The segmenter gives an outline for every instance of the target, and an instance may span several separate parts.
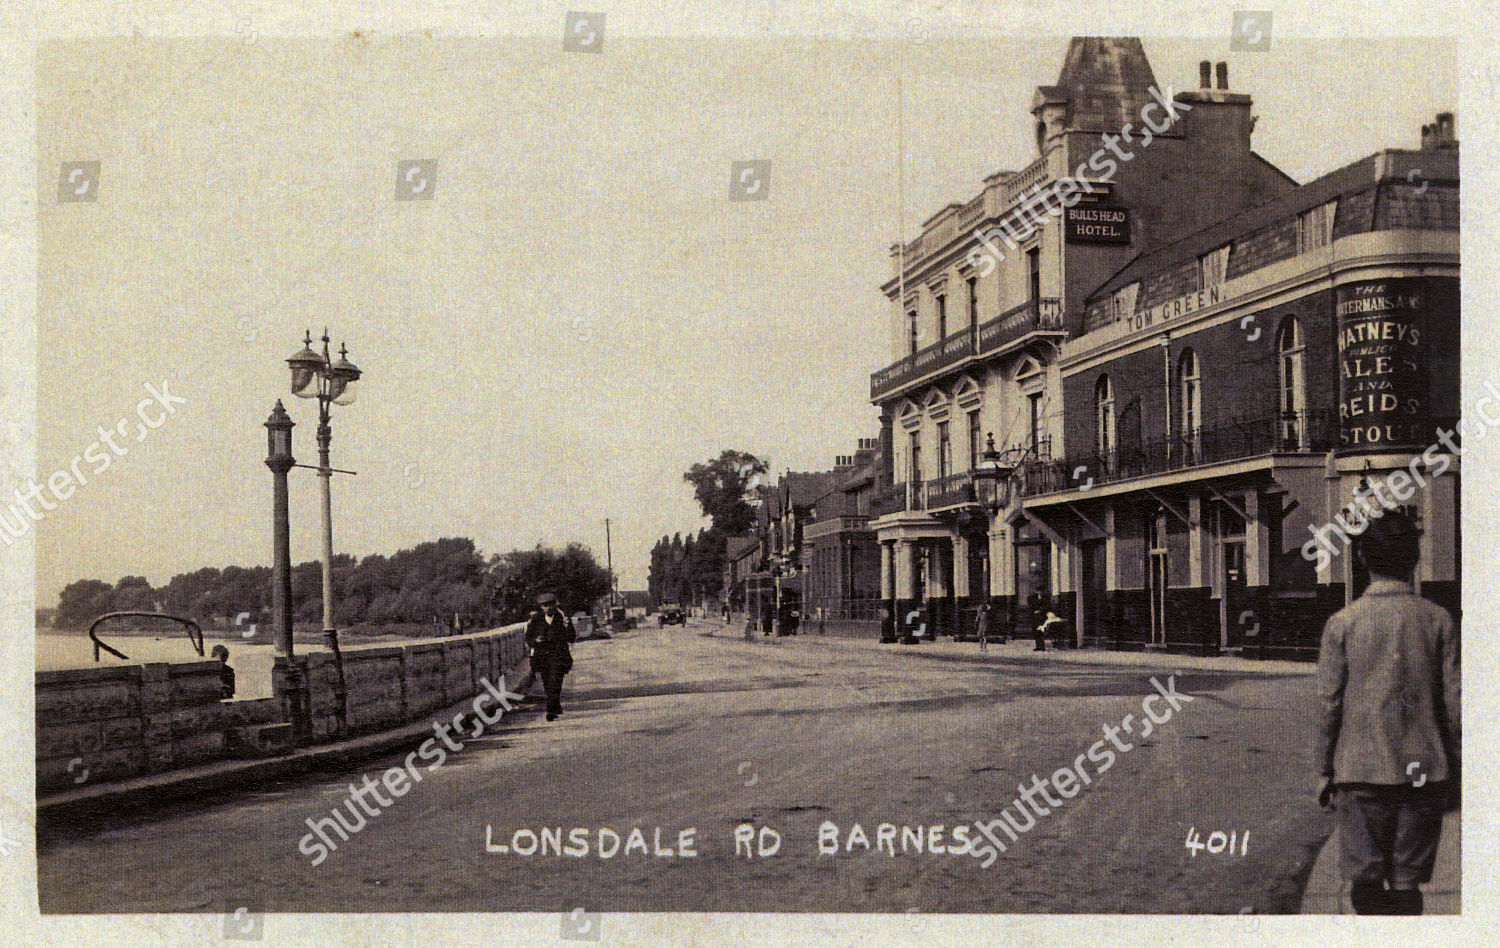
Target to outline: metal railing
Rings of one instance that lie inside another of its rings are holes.
[[[1076,455],[1054,461],[1042,459],[1025,465],[1020,471],[1022,493],[1027,496],[1056,492],[1276,453],[1323,452],[1337,446],[1337,417],[1331,412],[1318,411],[1275,414],[1177,433],[1169,438],[1151,440],[1102,455],[1096,452]]]
[[[108,620],[116,618],[157,618],[170,620],[182,624],[198,656],[204,656],[202,628],[192,619],[163,613],[140,611],[119,611],[104,614],[95,619],[89,628],[88,635],[94,646],[94,661],[99,663],[101,649],[122,660],[129,660],[125,654],[103,642],[97,635],[98,626]]]
[[[872,517],[901,511],[906,509],[906,485],[904,481],[881,488],[876,491],[872,500],[871,511]]]
[[[1033,332],[1061,332],[1064,328],[1060,299],[1048,297],[1025,302],[981,324],[977,329],[965,329],[914,353],[871,375],[871,399],[880,398],[918,379],[962,363],[971,358],[989,355]]]
[[[953,473],[945,477],[927,481],[923,484],[920,498],[921,509],[934,510],[978,502],[972,471]]]

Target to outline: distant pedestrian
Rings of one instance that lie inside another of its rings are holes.
[[[1044,638],[1050,639],[1054,648],[1061,648],[1066,646],[1066,636],[1065,620],[1048,608],[1042,623],[1042,633]]]
[[[219,644],[214,646],[210,653],[211,657],[220,662],[219,674],[221,685],[221,699],[229,699],[234,696],[236,689],[236,674],[233,668],[228,665],[229,651],[224,645]]]
[[[1046,639],[1047,617],[1052,613],[1045,607],[1042,595],[1039,591],[1033,591],[1030,595],[1028,602],[1028,612],[1034,635],[1034,651],[1046,651]]]
[[[826,608],[821,605],[817,607],[817,624],[819,634],[826,634]]]
[[[976,609],[975,628],[976,636],[978,640],[980,651],[987,651],[989,636],[990,608],[987,600],[983,600]]]
[[[548,721],[555,720],[561,713],[560,697],[563,679],[573,665],[569,646],[575,641],[576,633],[570,620],[559,608],[555,594],[543,593],[537,599],[538,609],[531,614],[525,632],[525,638],[532,651],[531,666],[533,674],[541,677],[546,696],[546,717]]]
[[[1414,593],[1410,582],[1419,558],[1419,532],[1400,512],[1388,512],[1369,523],[1354,545],[1354,554],[1369,572],[1369,585],[1361,596],[1329,619],[1323,633],[1317,676],[1322,711],[1317,750],[1322,781],[1318,801],[1337,810],[1342,874],[1350,884],[1350,901],[1358,914],[1421,915],[1424,902],[1419,885],[1431,880],[1446,807],[1459,784],[1460,690],[1459,643],[1449,612]]]

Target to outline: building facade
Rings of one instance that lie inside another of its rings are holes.
[[[892,249],[893,277],[881,288],[889,301],[888,340],[893,362],[872,375],[870,399],[880,410],[882,468],[873,505],[880,513],[869,524],[880,547],[885,641],[917,633],[953,633],[970,627],[973,604],[987,597],[1020,632],[1029,621],[1028,605],[1064,594],[1051,527],[1003,487],[973,478],[991,438],[1013,467],[1044,465],[1069,451],[1060,355],[1067,340],[1085,333],[1090,294],[1138,256],[1294,190],[1297,184],[1252,151],[1251,97],[1228,91],[1227,68],[1202,63],[1199,88],[1176,93],[1158,85],[1138,39],[1077,37],[1070,42],[1057,83],[1037,88],[1031,112],[1039,156],[1025,169],[991,174],[976,197],[947,206],[927,221],[917,239]]]
[[[1451,114],[1423,130],[1421,149],[1380,152],[1136,259],[1085,300],[1083,330],[1061,344],[1057,367],[1065,410],[1065,457],[1028,463],[1020,473],[1021,509],[1011,522],[1033,524],[1050,547],[1054,610],[1067,619],[1079,643],[1312,657],[1325,619],[1361,592],[1367,581],[1347,546],[1363,527],[1362,498],[1410,513],[1423,528],[1419,590],[1458,616],[1459,466],[1455,439],[1459,412],[1459,167]]]
[[[880,512],[875,503],[881,466],[878,438],[860,439],[855,455],[836,458],[834,485],[813,503],[813,518],[803,527],[804,609],[809,617],[820,614],[844,625],[863,623],[877,630],[883,606],[880,596],[880,550],[869,521]]]

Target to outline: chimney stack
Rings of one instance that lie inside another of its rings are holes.
[[[1206,89],[1211,87],[1211,76],[1212,64],[1207,59],[1199,62],[1200,88]]]
[[[1227,62],[1221,61],[1216,64],[1217,84],[1219,90],[1228,90],[1228,77]]]
[[[1433,123],[1423,125],[1421,132],[1421,149],[1426,150],[1457,148],[1457,143],[1455,134],[1453,113],[1449,112],[1437,113]]]

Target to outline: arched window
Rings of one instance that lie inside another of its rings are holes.
[[[1180,398],[1180,422],[1181,442],[1188,463],[1197,463],[1201,445],[1200,431],[1201,421],[1201,386],[1198,360],[1192,349],[1186,349],[1179,358]]]
[[[1100,459],[1107,464],[1111,463],[1116,441],[1115,407],[1109,375],[1101,375],[1096,384],[1094,397],[1096,430],[1096,451]]]
[[[1284,319],[1278,332],[1279,374],[1279,429],[1282,448],[1286,450],[1304,450],[1307,446],[1306,406],[1305,397],[1305,346],[1298,319],[1293,316]]]

